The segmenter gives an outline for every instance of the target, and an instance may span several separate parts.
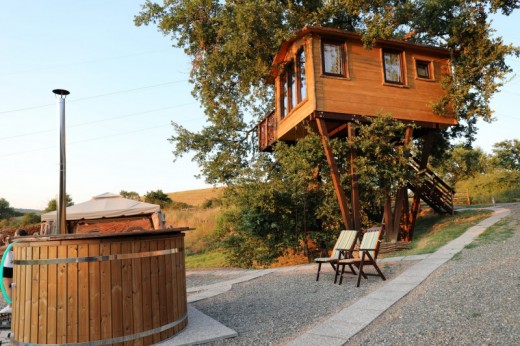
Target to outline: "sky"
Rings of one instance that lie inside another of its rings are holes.
[[[0,12],[0,198],[5,198],[15,208],[44,209],[49,201],[57,196],[59,189],[59,117],[53,89],[65,89],[71,92],[66,99],[66,190],[76,204],[85,201],[96,195],[107,192],[134,191],[142,195],[160,188],[164,193],[210,187],[195,176],[200,171],[189,155],[174,162],[173,146],[168,140],[174,133],[171,122],[176,122],[193,131],[200,130],[205,124],[205,118],[199,103],[191,94],[192,86],[189,82],[190,60],[181,49],[172,47],[172,41],[153,26],[136,27],[132,21],[145,0],[82,1],[31,1],[3,1]],[[493,100],[496,121],[491,124],[481,123],[476,145],[490,153],[493,144],[501,140],[520,138],[520,114],[515,101],[520,97],[520,77],[511,74],[511,80]],[[520,16],[518,12],[508,18],[496,17],[494,26],[505,41],[520,46]],[[520,71],[520,60],[512,57],[509,62],[518,75]]]

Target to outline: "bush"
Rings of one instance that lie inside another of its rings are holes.
[[[41,216],[35,213],[25,213],[21,219],[20,222],[20,226],[25,226],[35,224],[39,224],[41,221]]]
[[[520,171],[506,171],[502,170],[491,173],[476,175],[478,176],[457,183],[456,188],[457,191],[464,191],[468,190],[470,195],[471,204],[488,204],[492,203],[492,197],[498,203],[518,202],[520,199]]]

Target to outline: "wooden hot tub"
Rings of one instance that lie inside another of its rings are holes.
[[[13,284],[12,340],[15,345],[40,345],[55,344],[78,345],[106,345],[110,344],[147,345],[169,338],[183,330],[187,324],[187,306],[183,231],[189,228],[178,228],[165,230],[110,234],[80,234],[27,237],[18,238],[13,246],[15,259]]]

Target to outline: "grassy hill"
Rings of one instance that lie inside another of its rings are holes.
[[[178,202],[183,202],[195,207],[197,207],[207,200],[215,199],[221,196],[224,188],[220,187],[210,188],[202,189],[190,190],[168,193],[167,194],[173,201]]]

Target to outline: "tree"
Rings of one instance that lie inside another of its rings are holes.
[[[368,0],[338,1],[240,1],[190,0],[166,1],[163,5],[147,0],[135,20],[136,25],[157,24],[159,30],[173,39],[175,46],[183,48],[192,59],[191,81],[194,85],[193,94],[201,102],[207,117],[207,126],[198,132],[189,131],[180,124],[173,123],[175,133],[170,140],[175,146],[174,155],[178,157],[191,151],[207,182],[228,184],[233,182],[252,161],[256,160],[254,142],[247,139],[254,133],[255,125],[273,106],[273,91],[269,81],[272,62],[280,44],[306,25],[324,26],[360,32],[366,45],[370,47],[375,38],[405,38],[412,42],[438,45],[451,49],[453,76],[443,81],[449,94],[434,107],[440,114],[445,107],[453,107],[459,117],[460,125],[445,131],[447,137],[465,136],[466,142],[470,144],[474,140],[476,119],[489,120],[492,114],[489,104],[491,97],[502,85],[505,77],[511,70],[504,59],[510,54],[519,55],[519,50],[503,42],[491,29],[489,15],[498,12],[507,15],[520,6],[518,0],[488,1],[475,1],[449,0],[445,1],[407,0],[396,2]]]
[[[520,170],[520,141],[516,139],[511,140],[505,140],[494,144],[492,149],[493,153],[493,163],[497,166],[504,169],[509,170]]]
[[[439,166],[435,167],[436,172],[442,175],[444,180],[453,187],[458,181],[474,177],[480,173],[484,173],[488,170],[489,162],[487,155],[483,152],[481,148],[474,148],[461,144],[457,144],[450,149],[444,157],[443,161],[438,162]]]
[[[376,38],[401,38],[417,43],[434,44],[451,50],[453,75],[442,82],[449,94],[432,107],[440,114],[449,106],[458,114],[459,125],[443,131],[440,136],[442,145],[435,148],[435,153],[442,154],[452,138],[463,137],[468,145],[474,140],[477,119],[489,120],[492,114],[489,104],[492,96],[501,87],[506,76],[511,70],[504,59],[509,55],[519,55],[518,49],[503,42],[490,27],[489,15],[499,11],[506,16],[519,7],[518,0],[488,1],[467,1],[459,0],[431,1],[427,0],[379,1],[342,0],[334,1],[245,1],[187,0],[165,1],[163,5],[147,0],[135,20],[136,25],[156,24],[162,33],[172,37],[175,46],[183,48],[193,61],[189,80],[193,83],[193,94],[203,106],[206,116],[206,126],[199,131],[191,131],[177,123],[173,123],[174,133],[170,140],[173,145],[175,159],[190,152],[208,183],[225,184],[235,189],[238,212],[229,215],[225,229],[233,244],[242,244],[245,251],[258,251],[272,256],[282,243],[293,243],[302,234],[300,221],[296,220],[295,211],[308,206],[307,179],[312,176],[308,169],[290,170],[291,165],[304,165],[295,157],[305,157],[306,152],[288,153],[293,150],[310,150],[309,146],[299,144],[288,150],[283,144],[276,147],[272,156],[257,152],[254,138],[258,121],[274,108],[273,87],[270,82],[273,59],[281,43],[291,37],[306,25],[323,26],[355,31],[361,34],[366,47],[370,48]],[[325,185],[319,185],[317,197],[323,204],[307,214],[319,219],[327,207],[330,212],[334,202]],[[292,229],[295,233],[287,233],[282,242],[274,234],[274,230],[283,220],[284,230]],[[402,177],[396,176],[385,188],[390,190],[399,188]],[[279,211],[270,210],[269,203],[262,203],[262,199],[283,206]],[[365,213],[376,215],[378,209],[365,207]],[[337,209],[323,218],[330,221],[337,215]],[[282,162],[284,155],[293,155],[293,162]],[[348,172],[348,162],[343,160],[341,172]],[[246,190],[251,196],[251,203],[243,197]],[[327,182],[327,175],[322,171],[323,183]],[[321,164],[312,160],[315,169]],[[269,244],[258,239],[269,239]],[[370,193],[368,188],[360,193]],[[379,176],[380,184],[385,176]],[[347,191],[348,184],[342,184]],[[321,165],[326,172],[326,164]]]
[[[170,199],[170,197],[161,190],[155,190],[157,191],[152,191],[148,192],[143,196],[145,202],[160,205],[161,208],[165,208],[170,205],[174,202]]]
[[[47,207],[44,211],[44,213],[45,213],[57,210],[57,202],[56,198],[49,200]],[[74,203],[70,195],[66,194],[67,207],[74,205]]]
[[[125,198],[134,200],[139,201],[141,198],[139,194],[137,192],[133,191],[129,191],[121,190],[119,194],[123,197]]]
[[[16,215],[14,208],[10,207],[10,203],[5,199],[4,198],[0,198],[0,219],[8,219],[11,217]]]

